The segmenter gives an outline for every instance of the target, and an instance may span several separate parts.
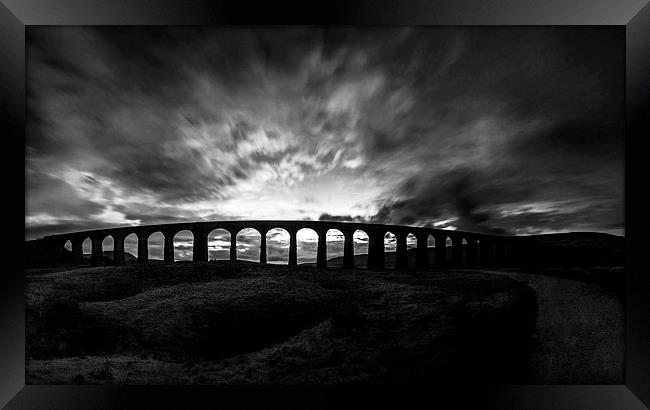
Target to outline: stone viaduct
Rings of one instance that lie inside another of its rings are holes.
[[[327,267],[326,234],[331,228],[340,231],[344,236],[343,268],[355,268],[353,236],[357,230],[365,232],[368,237],[367,269],[385,269],[385,256],[384,237],[389,232],[396,236],[395,268],[408,269],[407,238],[409,233],[417,237],[416,258],[416,269],[425,269],[429,267],[428,248],[428,239],[431,235],[435,241],[434,263],[436,267],[476,267],[507,266],[514,265],[518,236],[501,236],[441,229],[395,225],[322,221],[295,221],[273,220],[249,221],[233,221],[189,222],[113,228],[45,236],[42,241],[48,250],[63,251],[67,241],[71,242],[74,263],[84,263],[82,245],[88,237],[91,242],[91,264],[96,267],[104,263],[102,243],[110,235],[114,240],[113,260],[116,265],[125,264],[124,239],[134,233],[138,239],[138,263],[148,263],[148,238],[159,231],[164,237],[164,262],[170,263],[174,261],[173,237],[180,231],[189,230],[193,235],[193,262],[208,262],[208,236],[214,229],[224,229],[230,233],[230,260],[236,260],[237,233],[246,228],[255,229],[260,235],[260,263],[266,263],[266,233],[275,228],[282,228],[290,234],[288,265],[297,265],[297,232],[304,228],[312,229],[318,236],[316,266]],[[451,242],[450,258],[447,251],[448,238]]]

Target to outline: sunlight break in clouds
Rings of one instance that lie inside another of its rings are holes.
[[[223,28],[153,27],[32,27],[27,30],[26,238],[101,227],[224,219],[329,219],[417,225],[482,232],[519,234],[583,230],[623,234],[623,150],[624,116],[622,37],[617,31],[591,27],[559,28],[391,28],[229,27]],[[213,240],[210,254],[224,256],[224,237]],[[190,254],[191,240],[176,248],[183,258]],[[301,251],[312,252],[310,241],[300,241]],[[244,253],[253,248],[250,241],[241,246]]]

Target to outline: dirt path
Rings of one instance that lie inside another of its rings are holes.
[[[532,359],[532,384],[622,384],[624,375],[624,309],[623,300],[613,292],[596,284],[548,276],[524,273],[493,271],[488,271],[525,282],[538,293],[538,320],[534,335],[536,347]]]

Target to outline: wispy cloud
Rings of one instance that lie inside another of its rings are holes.
[[[190,220],[227,219],[306,219],[353,220],[435,226],[490,232],[528,233],[578,229],[623,233],[623,150],[624,116],[622,31],[603,28],[238,28],[28,27],[27,48],[26,238],[70,230]],[[562,204],[543,208],[533,204]]]

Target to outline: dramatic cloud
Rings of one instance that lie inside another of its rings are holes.
[[[624,31],[616,28],[240,28],[28,27],[27,36],[26,237],[111,226],[224,219],[296,219],[360,221],[422,225],[474,231],[522,234],[582,230],[623,234],[624,136]],[[269,261],[288,259],[283,235],[269,237]],[[254,259],[259,236],[240,235],[237,252]],[[211,241],[209,257],[228,257],[229,235]],[[191,237],[175,245],[181,259],[191,256]],[[308,260],[316,254],[314,241],[298,241]],[[162,259],[161,243],[149,252]]]

